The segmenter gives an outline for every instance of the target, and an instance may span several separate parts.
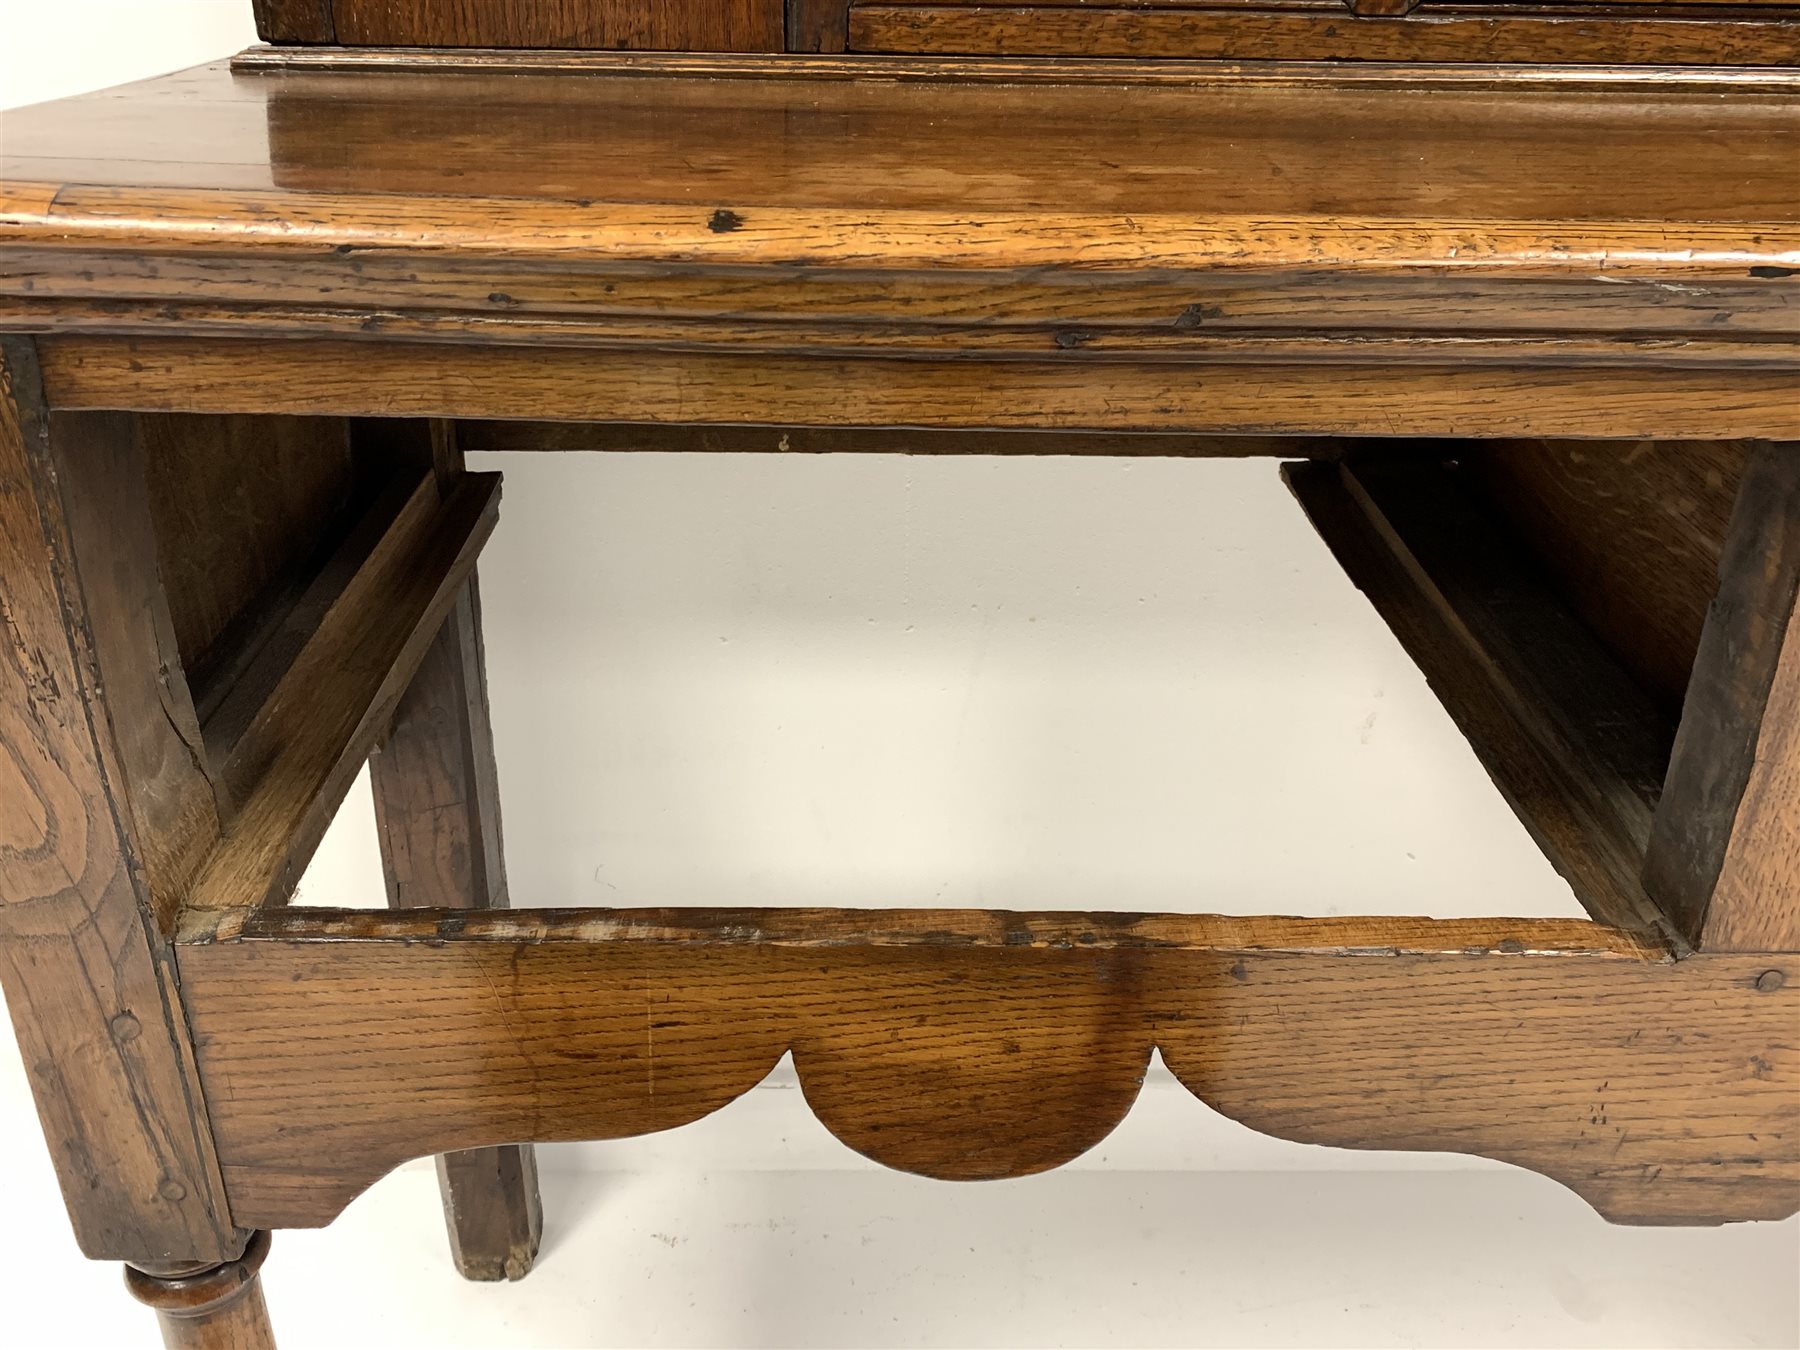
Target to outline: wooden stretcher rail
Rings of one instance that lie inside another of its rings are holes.
[[[1618,1221],[1775,1218],[1800,1206],[1800,1105],[1790,1088],[1800,981],[1772,978],[1768,956],[1696,957],[1673,963],[1621,933],[1581,922],[997,913],[960,911],[582,910],[356,912],[296,910],[245,916],[177,949],[183,990],[235,1220],[260,1227],[322,1225],[377,1177],[409,1157],[506,1142],[618,1137],[672,1128],[709,1114],[753,1087],[790,1051],[811,1109],[848,1146],[893,1167],[951,1180],[1021,1175],[1065,1163],[1109,1134],[1135,1099],[1152,1051],[1203,1101],[1258,1130],[1311,1143],[1483,1153],[1555,1176]]]

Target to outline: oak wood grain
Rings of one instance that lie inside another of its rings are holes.
[[[1747,8],[1734,13],[1632,11],[1630,0],[1610,6],[1508,5],[1491,8],[1428,3],[1402,18],[1376,22],[1336,12],[1278,5],[1248,10],[1224,5],[981,5],[856,3],[850,10],[849,50],[864,52],[1212,59],[1638,63],[1720,65],[1790,65],[1800,58],[1800,33],[1787,10]]]
[[[1158,434],[1097,434],[974,430],[938,431],[919,429],[819,428],[793,424],[765,426],[679,426],[649,423],[566,423],[485,419],[455,423],[457,439],[466,451],[487,453],[640,452],[790,453],[801,454],[870,453],[1018,455],[1036,454],[1181,457],[1316,456],[1334,457],[1341,452],[1341,444],[1333,440],[1246,436],[1216,437]]]
[[[436,47],[622,49],[777,52],[783,49],[783,9],[781,0],[664,0],[652,5],[629,0],[330,0],[337,41],[350,45]]]
[[[118,799],[130,817],[144,884],[159,927],[167,932],[199,867],[221,838],[223,795],[209,768],[198,715],[186,675],[147,490],[148,449],[141,419],[119,412],[51,415],[50,436],[57,449],[56,474],[76,568],[85,584],[94,661],[119,762]]]
[[[1717,590],[1719,562],[1750,446],[1745,442],[1661,440],[1619,444],[1548,440],[1462,446],[1457,454],[1486,503],[1505,518],[1572,607],[1652,693],[1672,720],[1679,717],[1709,606]]]
[[[252,1234],[241,1255],[222,1264],[196,1268],[159,1266],[151,1270],[127,1265],[125,1284],[135,1298],[156,1310],[167,1350],[275,1350],[259,1273],[270,1249],[270,1235],[263,1231]]]
[[[516,295],[481,297],[489,309],[437,310],[423,307],[374,315],[332,306],[280,303],[249,311],[240,304],[22,296],[0,304],[0,323],[76,334],[335,339],[378,338],[413,343],[614,349],[651,345],[663,350],[765,352],[830,359],[865,355],[1005,360],[1079,353],[1088,360],[1147,359],[1163,364],[1222,365],[1262,364],[1547,367],[1793,371],[1800,369],[1800,340],[1758,329],[1763,306],[1738,309],[1728,286],[1708,292],[1727,307],[1707,311],[1736,321],[1742,333],[1727,336],[1609,331],[1564,336],[1530,331],[1527,315],[1496,316],[1492,333],[1405,332],[1350,334],[1306,332],[1300,308],[1287,308],[1265,329],[1239,319],[1200,328],[1205,316],[1223,317],[1222,305],[1189,303],[1148,323],[1109,315],[1097,323],[1033,318],[990,329],[929,323],[917,315],[888,323],[761,316],[736,318],[731,324],[668,313],[637,314],[524,312]],[[1370,288],[1424,314],[1429,287]],[[935,308],[969,302],[946,287],[917,287],[911,294]],[[1115,297],[1085,299],[1065,293],[1057,298],[1066,308],[1099,307]],[[1633,320],[1615,307],[1600,317],[1606,327],[1624,330]],[[1673,328],[1686,317],[1665,310],[1651,318]],[[1141,293],[1125,303],[1144,305]],[[1508,300],[1506,286],[1493,299]]]
[[[252,0],[258,35],[266,42],[321,44],[337,41],[331,0]]]
[[[472,571],[400,700],[369,767],[384,878],[392,907],[499,908],[508,904],[497,769],[488,707],[478,582]],[[477,1280],[520,1279],[533,1268],[541,1242],[543,1222],[535,1153],[529,1145],[506,1144],[440,1156],[437,1163],[452,1257],[464,1277]],[[358,427],[359,448],[372,459],[408,460],[431,470],[440,494],[452,494],[466,475],[462,452],[452,425],[381,422]]]
[[[9,116],[0,323],[27,329],[388,338],[447,343],[766,350],[772,353],[1272,363],[1796,367],[1791,301],[1800,273],[1800,207],[1787,173],[1800,142],[1793,78],[1515,77],[1230,71],[1093,63],[1052,84],[999,63],[603,58],[563,67],[540,55],[519,74],[476,61],[406,74],[315,67],[235,77],[219,66]],[[488,110],[474,129],[454,111],[473,102]],[[1666,173],[1622,172],[1650,160]]]
[[[81,424],[55,429],[44,408],[31,344],[0,341],[0,576],[4,576],[4,641],[0,643],[0,979],[78,1241],[96,1259],[209,1261],[232,1254],[243,1239],[233,1226],[193,1070],[188,1032],[151,896],[143,886],[136,823],[119,796],[127,759],[116,742],[96,655],[92,608],[136,592],[137,578],[78,569],[74,554],[91,532],[83,510],[70,514],[56,485],[63,438]]]
[[[1213,373],[1149,362],[1084,361],[1079,350],[1048,361],[945,361],[668,352],[458,347],[357,342],[147,340],[64,336],[42,342],[47,389],[57,406],[208,410],[256,407],[293,413],[468,418],[512,416],[523,408],[550,420],[737,423],[1249,434],[1316,434],[1506,436],[1538,434],[1800,436],[1800,413],[1788,372],[1440,367],[1229,366]]]
[[[1018,1175],[1065,1162],[1105,1136],[1134,1100],[1152,1047],[1208,1102],[1261,1130],[1345,1146],[1447,1149],[1495,1156],[1554,1175],[1620,1221],[1708,1221],[1785,1215],[1800,1204],[1799,1069],[1790,1032],[1800,993],[1761,977],[1776,957],[1643,960],[1627,934],[1561,921],[1456,922],[904,911],[659,910],[264,914],[241,917],[220,939],[181,948],[182,971],[234,1197],[248,1215],[288,1225],[321,1224],[384,1170],[424,1151],[505,1140],[618,1137],[696,1120],[751,1088],[790,1048],[810,1107],[846,1144],[888,1165],[946,1179]]]
[[[202,868],[188,896],[182,922],[192,922],[196,914],[285,900],[382,731],[470,573],[497,517],[499,475],[470,475],[452,499],[438,510],[436,483],[424,479],[303,646],[244,734],[246,761],[257,769],[231,829]]]
[[[1588,88],[1790,88],[1795,74],[1777,67],[1663,66],[1620,64],[1513,66],[1436,62],[1232,62],[1165,59],[1122,66],[1118,59],[1071,56],[998,57],[917,55],[905,58],[846,52],[783,65],[810,80],[930,82],[952,77],[962,83],[1045,84],[1157,84],[1189,85],[1217,80],[1267,87],[1436,87],[1518,89],[1550,84]],[[608,53],[554,51],[262,46],[254,46],[230,58],[233,70],[245,73],[364,72],[564,74],[603,72],[614,75],[697,76],[717,80],[767,78],[766,66],[734,57],[695,53]]]
[[[394,907],[497,908],[508,903],[498,786],[486,692],[478,587],[472,574],[455,600],[398,706],[370,765],[387,892]]]
[[[849,0],[785,0],[785,45],[788,52],[823,53],[841,53],[847,48]]]
[[[254,655],[261,637],[259,622],[282,607],[282,597],[336,541],[360,496],[341,420],[264,417],[153,416],[136,418],[159,562],[181,658],[201,706],[209,703],[205,692],[231,683],[231,666]]]
[[[341,631],[352,615],[377,603],[405,559],[420,552],[439,521],[440,498],[427,470],[396,473],[290,603],[279,608],[255,652],[209,711],[204,726],[208,752],[225,787],[241,802],[253,792],[278,756],[296,741],[320,710],[312,700],[323,679],[340,666],[350,648]]]
[[[1668,942],[1675,931],[1639,881],[1654,803],[1668,759],[1672,728],[1588,631],[1545,588],[1513,544],[1471,502],[1457,475],[1421,457],[1412,463],[1286,465],[1283,475],[1355,586],[1362,590],[1419,666],[1507,801],[1591,915],[1657,942]]]
[[[1708,612],[1668,780],[1645,865],[1645,884],[1703,950],[1800,951],[1800,444],[1758,445],[1744,474],[1719,571],[1719,591]]]

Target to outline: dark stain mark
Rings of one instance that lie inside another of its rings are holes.
[[[744,222],[743,217],[734,211],[722,208],[714,211],[707,224],[708,229],[715,233],[726,233],[738,229]]]
[[[1773,1076],[1773,1067],[1767,1060],[1760,1056],[1752,1056],[1749,1061],[1751,1068],[1752,1077],[1761,1080],[1765,1080]]]
[[[1224,312],[1220,306],[1214,305],[1190,304],[1183,309],[1174,320],[1174,325],[1177,329],[1188,330],[1200,327],[1204,322],[1222,317]]]
[[[1240,959],[1230,968],[1228,973],[1235,981],[1246,982],[1248,978],[1247,968],[1244,961]]]
[[[1770,969],[1760,974],[1754,982],[1754,986],[1759,992],[1770,993],[1776,992],[1785,986],[1786,980],[1785,972],[1779,969]]]
[[[518,306],[521,302],[509,294],[501,291],[490,292],[487,298],[490,303],[502,306]]]
[[[1800,274],[1800,268],[1771,265],[1758,265],[1748,268],[1750,277],[1762,279],[1778,279],[1792,277]]]
[[[1056,332],[1054,339],[1056,346],[1061,349],[1067,350],[1079,348],[1092,340],[1093,334],[1076,330]]]
[[[1507,938],[1496,944],[1494,950],[1500,953],[1511,954],[1522,954],[1526,949],[1523,942],[1514,938]]]

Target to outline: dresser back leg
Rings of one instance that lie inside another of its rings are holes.
[[[395,907],[498,908],[508,904],[494,751],[486,690],[478,588],[471,577],[396,710],[390,733],[371,762],[371,776],[389,903]],[[542,1220],[534,1151],[529,1145],[505,1145],[440,1156],[438,1168],[453,1258],[462,1275],[473,1280],[519,1279],[530,1271],[539,1248]],[[447,492],[463,468],[449,422],[371,421],[357,423],[353,441],[359,454],[382,460],[408,459],[433,467]]]

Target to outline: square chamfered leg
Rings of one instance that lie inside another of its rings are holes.
[[[400,702],[387,736],[369,763],[388,898],[395,908],[492,909],[508,904],[497,779],[486,687],[478,585],[471,574]],[[438,1165],[452,1253],[460,1272],[474,1280],[519,1279],[531,1270],[541,1238],[542,1220],[534,1150],[528,1145],[503,1145],[440,1155]],[[451,427],[438,423],[426,431],[441,487],[451,487],[462,470]],[[359,441],[403,441],[413,428],[370,423],[359,429]]]
[[[491,909],[507,905],[494,757],[486,697],[478,588],[472,576],[401,702],[388,737],[370,763],[379,835],[390,903],[399,908]],[[542,1220],[534,1150],[527,1144],[469,1150],[439,1156],[438,1166],[453,1257],[464,1276],[478,1280],[519,1279],[532,1268],[541,1238]]]

